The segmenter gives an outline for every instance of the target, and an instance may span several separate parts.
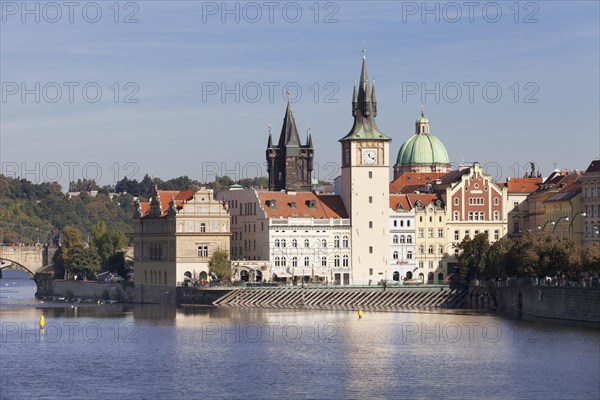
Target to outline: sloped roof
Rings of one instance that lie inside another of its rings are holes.
[[[425,206],[432,202],[441,201],[443,206],[443,201],[441,197],[437,194],[417,194],[413,193],[411,194],[407,194],[408,199],[412,209],[413,208],[414,208],[417,202],[417,201],[421,201],[422,205]]]
[[[578,180],[561,189],[559,192],[553,195],[543,202],[555,202],[566,201],[570,200],[576,196],[581,193],[581,182]]]
[[[585,173],[600,172],[600,160],[595,160],[593,161],[592,161],[587,169],[586,169]]]
[[[507,181],[506,185],[509,193],[531,193],[537,190],[542,182],[542,177],[538,178],[511,178]]]
[[[428,173],[420,172],[406,172],[390,183],[389,189],[390,193],[412,193],[418,190],[422,190],[423,186],[428,183],[435,183],[435,180],[439,179],[447,173],[441,172],[432,172]]]
[[[340,196],[328,195],[317,195],[311,192],[298,192],[293,194],[285,192],[266,192],[257,192],[259,200],[268,218],[287,218],[291,217],[308,218],[321,218],[325,219],[332,218],[349,218],[342,200]],[[276,202],[274,207],[267,205],[267,201],[274,201]],[[314,208],[309,207],[310,201],[314,201]]]
[[[403,194],[401,195],[390,195],[389,199],[389,203],[390,209],[395,210],[399,208],[403,210],[407,211],[411,210],[411,206],[407,197],[407,195]]]
[[[161,213],[160,217],[166,216],[170,201],[173,197],[175,200],[176,208],[181,209],[185,201],[191,200],[196,192],[195,190],[179,191],[163,191],[159,190],[157,192],[161,207]],[[150,211],[150,202],[140,202],[141,212],[141,218],[146,217]]]

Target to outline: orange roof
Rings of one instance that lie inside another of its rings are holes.
[[[348,218],[344,205],[340,196],[328,195],[317,195],[311,192],[298,192],[294,194],[283,192],[265,192],[257,192],[260,203],[263,207],[268,218],[286,218],[290,217],[317,218],[321,218],[325,219],[332,218]],[[311,202],[314,202],[314,208],[310,207]]]
[[[391,194],[389,198],[390,209],[395,210],[399,208],[403,210],[408,211],[412,208],[408,200],[407,195],[403,194],[404,195],[395,195]]]
[[[170,201],[173,197],[175,200],[176,208],[181,209],[185,201],[192,199],[196,191],[195,190],[177,191],[162,191],[157,191],[158,197],[160,201],[161,209],[162,213],[160,217],[166,216]],[[150,202],[140,202],[141,212],[142,218],[146,216],[150,210]]]
[[[422,189],[423,186],[428,183],[434,183],[438,179],[439,179],[447,173],[440,172],[422,173],[424,172],[406,172],[390,183],[389,189],[390,193],[410,193]]]
[[[421,201],[422,205],[424,206],[432,202],[439,200],[443,202],[441,198],[441,197],[436,194],[418,194],[412,193],[406,195],[411,205],[411,209],[413,206],[414,208],[417,201]]]
[[[542,182],[543,181],[541,177],[537,178],[511,178],[507,181],[506,185],[509,193],[531,193],[537,190]]]

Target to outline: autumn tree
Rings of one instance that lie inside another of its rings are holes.
[[[216,250],[213,254],[211,259],[209,263],[209,270],[220,278],[229,278],[231,275],[231,265],[229,260],[229,256],[227,252],[223,250]]]

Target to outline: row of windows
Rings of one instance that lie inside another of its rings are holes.
[[[411,225],[411,221],[409,220],[398,220],[394,219],[393,222],[393,226],[396,227],[401,226],[399,227],[404,227],[406,223],[406,227],[410,227]]]
[[[481,220],[482,221],[486,220],[485,217],[485,212],[481,211],[479,212],[468,212],[468,220],[473,221],[477,221]],[[460,220],[460,215],[458,211],[454,211],[453,214],[453,220],[456,221]],[[498,221],[499,219],[499,211],[494,211],[493,214],[493,220]]]
[[[419,216],[419,222],[423,222],[423,216]],[[438,216],[438,222],[442,222],[442,216]],[[433,222],[433,217],[431,216],[429,216],[429,222]]]
[[[274,243],[274,247],[278,248],[280,247],[284,248],[288,245],[286,239],[275,239]],[[320,246],[325,249],[328,245],[327,239],[321,239],[320,241],[318,238],[315,242],[316,247]],[[341,242],[343,248],[349,248],[349,236],[343,236]],[[340,239],[339,235],[334,237],[333,246],[335,248],[340,248]],[[291,239],[291,248],[298,248],[298,239]],[[310,239],[304,239],[304,248],[310,248]]]
[[[454,240],[457,241],[461,240],[460,237],[460,231],[455,229],[454,234]],[[500,230],[494,230],[494,235],[493,239],[495,240],[499,240],[500,236]],[[464,233],[464,237],[462,238],[470,239],[470,230],[465,230]],[[476,235],[480,233],[480,231],[475,229],[474,234]],[[484,233],[485,233],[489,236],[489,231],[485,229]]]
[[[471,205],[483,205],[484,203],[484,198],[469,198],[468,202],[470,206]],[[459,199],[458,197],[454,197],[454,205],[457,206],[459,205]],[[499,198],[495,196],[494,201],[494,205],[499,205]]]
[[[148,277],[148,271],[144,271],[144,284],[161,285],[167,285],[167,273],[168,272],[164,271],[164,279],[165,280],[161,279],[161,275],[160,271],[150,271],[150,280]]]
[[[406,258],[410,260],[411,259],[413,259],[413,255],[412,251],[408,251],[406,255]],[[394,251],[393,254],[393,258],[394,260],[398,260],[399,258],[399,253],[398,251]]]
[[[149,246],[149,253],[150,261],[161,261],[163,258],[163,253],[162,244],[157,242],[151,242]]]
[[[437,236],[438,238],[442,238],[444,237],[443,228],[438,228],[437,231]],[[434,236],[434,229],[432,228],[428,228],[428,238],[433,238]],[[418,231],[418,237],[420,238],[424,238],[424,230],[423,228],[419,228]]]
[[[405,236],[403,235],[394,235],[393,238],[393,242],[394,244],[403,243],[412,243],[412,236],[410,235]]]
[[[349,266],[349,255],[344,255],[340,258],[339,254],[333,257],[334,261],[334,267],[340,267],[340,260],[341,262],[341,266],[345,267]],[[287,267],[287,258],[278,256],[274,258],[274,265],[277,267]],[[322,267],[327,267],[327,262],[328,260],[326,256],[321,256],[319,260]],[[298,257],[291,257],[291,267],[298,267]],[[310,267],[310,257],[306,256],[303,260],[303,267]]]

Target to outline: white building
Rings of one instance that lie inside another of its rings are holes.
[[[415,241],[416,236],[415,219],[415,209],[410,206],[408,199],[406,195],[390,195],[390,251],[388,279],[402,282],[406,277],[408,273],[412,273],[416,266]]]

